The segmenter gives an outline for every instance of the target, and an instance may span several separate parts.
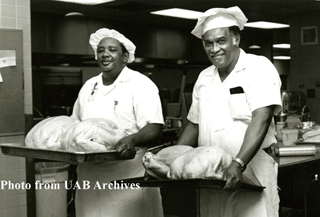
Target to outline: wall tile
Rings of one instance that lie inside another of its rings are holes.
[[[13,18],[2,17],[2,28],[6,28],[15,29],[16,27],[16,20],[17,19]]]
[[[16,170],[20,168],[20,163],[19,158],[13,157],[11,158],[9,158],[5,159],[4,164],[4,168],[5,166],[6,170]]]
[[[17,11],[17,18],[26,18],[30,20],[30,11],[28,6],[22,6],[20,5],[16,7]]]
[[[27,217],[27,206],[25,205],[26,206],[21,206],[20,209],[21,213],[21,217]]]
[[[25,105],[25,114],[33,114],[33,107],[29,105]]]
[[[2,17],[5,17],[16,18],[16,7],[13,5],[8,5],[2,4],[1,13]]]
[[[1,214],[1,210],[7,209],[6,208],[6,202],[4,197],[0,197],[0,216],[3,216]],[[0,191],[4,191],[2,190],[0,190]]]
[[[21,158],[20,161],[20,168],[23,169],[24,169],[24,174],[26,172],[25,169],[26,167],[25,158]]]
[[[32,68],[26,68],[24,72],[24,77],[25,81],[32,81]],[[27,60],[28,58],[31,62],[31,57],[27,57]]]
[[[25,99],[24,97],[25,105],[28,105],[30,101],[31,103],[32,101],[32,93],[25,93]]]
[[[23,6],[30,7],[30,1],[28,0],[16,0],[16,4],[20,6]]]
[[[13,183],[16,183],[21,181],[20,178],[19,170],[8,170],[6,171],[5,172],[5,180],[10,181]]]
[[[20,195],[20,203],[22,206],[26,206],[26,193],[24,193]]]
[[[27,93],[32,93],[32,81],[26,81],[26,80],[25,78],[24,87],[24,91]],[[31,103],[30,105],[32,105]]]
[[[0,158],[0,172],[4,171],[4,159],[1,155]],[[1,173],[0,175],[0,180],[1,178]]]
[[[5,196],[5,192],[2,188],[2,191],[0,188],[0,198],[4,198]],[[1,207],[1,203],[0,206]],[[0,202],[1,202],[1,201],[0,200]],[[0,209],[1,211],[1,208]]]
[[[6,197],[14,195],[21,195],[26,191],[20,188],[20,190],[17,184],[19,182],[13,182],[11,183],[15,186],[13,188],[15,189],[10,188],[12,189],[6,189],[5,192]],[[14,188],[17,187],[16,189]]]
[[[23,33],[23,42],[26,43],[27,43],[31,44],[31,32],[26,30],[24,30]],[[31,53],[27,53],[29,54],[25,54],[27,55],[31,55]],[[30,25],[30,22],[29,23]]]
[[[24,68],[32,68],[31,61],[31,56],[24,56]],[[26,53],[24,54],[29,53],[30,55],[31,51],[31,43],[23,43],[23,51],[24,49],[23,53]]]
[[[30,19],[22,18],[17,18],[17,29],[19,29],[28,30],[30,27],[30,23],[31,23]]]
[[[21,199],[20,201],[21,195],[9,195],[11,196],[7,196],[7,209],[14,208],[21,206]],[[17,215],[18,216],[20,216],[20,209],[19,211],[19,215]],[[16,216],[16,215],[8,215],[11,216]],[[14,209],[17,210],[19,209]]]
[[[0,216],[5,216],[3,217],[7,216],[7,210],[5,208],[4,210],[0,210]]]
[[[7,4],[8,5],[16,5],[16,1],[14,0],[2,0],[1,4],[3,5]]]
[[[21,217],[21,212],[20,208],[16,207],[14,208],[7,209],[7,215],[10,216]]]

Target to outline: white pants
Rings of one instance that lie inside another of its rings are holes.
[[[248,165],[246,170],[243,175],[244,179],[246,183],[264,186],[266,188],[261,192],[253,192],[241,190],[233,192],[229,192],[215,189],[200,189],[200,217],[278,217],[279,207],[279,198],[277,186],[277,177],[278,165],[269,155],[262,150],[260,150]]]
[[[129,160],[105,162],[97,164],[88,163],[79,165],[77,169],[78,180],[79,182],[86,181],[90,184],[90,189],[85,189],[77,190],[75,204],[77,217],[163,217],[163,212],[160,192],[159,188],[149,188],[132,186],[137,189],[128,189],[120,182],[118,188],[109,189],[108,185],[105,184],[105,189],[99,189],[96,184],[98,182],[101,188],[104,183],[112,183],[112,181],[143,176],[145,171],[142,165],[141,159],[146,150],[139,149],[134,160]]]

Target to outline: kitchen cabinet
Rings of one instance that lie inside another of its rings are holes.
[[[318,178],[319,173],[320,175],[320,153],[317,153],[316,156],[296,157],[283,157],[277,158],[279,165],[278,182],[281,207],[288,207],[302,210],[304,217],[316,217],[320,216],[320,184]]]

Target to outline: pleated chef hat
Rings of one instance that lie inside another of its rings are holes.
[[[201,39],[201,36],[206,32],[211,29],[227,27],[234,26],[238,26],[242,31],[244,27],[244,25],[248,20],[245,16],[239,7],[235,6],[234,7],[226,8],[213,8],[206,11],[198,18],[198,21],[195,27],[192,31],[191,33],[197,37]]]
[[[112,29],[104,28],[102,28],[98,30],[90,36],[89,42],[94,51],[95,55],[95,59],[97,59],[97,47],[99,43],[102,39],[106,37],[110,37],[115,39],[119,41],[127,50],[129,54],[128,63],[130,63],[134,61],[135,57],[134,57],[136,46],[128,39],[123,35],[117,31]]]

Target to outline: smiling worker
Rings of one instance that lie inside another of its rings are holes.
[[[201,216],[228,217],[273,217],[278,216],[279,200],[277,188],[277,164],[263,149],[276,142],[273,115],[281,109],[281,101],[280,92],[281,82],[277,71],[271,62],[265,57],[245,53],[239,46],[241,37],[241,32],[247,19],[241,10],[237,7],[229,8],[214,8],[206,11],[198,20],[192,34],[202,40],[204,49],[212,65],[201,72],[194,87],[193,92],[192,104],[187,117],[189,122],[178,141],[176,145],[218,146],[233,156],[233,161],[223,174],[226,179],[224,191],[212,189],[201,190],[200,198],[202,206]],[[259,185],[266,187],[262,193],[237,191],[243,182]]]
[[[86,163],[78,165],[77,172],[78,181],[88,180],[91,185],[90,189],[77,190],[75,204],[77,217],[159,217],[163,216],[160,192],[158,188],[115,189],[115,187],[103,189],[93,189],[95,184],[109,183],[114,180],[120,180],[128,178],[143,176],[145,171],[141,161],[144,154],[147,150],[147,145],[157,141],[162,136],[163,119],[160,99],[156,85],[146,76],[136,71],[130,69],[125,65],[134,61],[135,45],[123,35],[115,30],[111,30],[103,27],[91,35],[89,42],[93,49],[99,66],[101,70],[100,74],[88,80],[81,89],[74,106],[72,117],[81,121],[91,118],[105,118],[114,122],[118,127],[126,132],[127,136],[121,139],[115,146],[121,157],[127,157],[133,154],[137,146],[138,148],[135,158],[131,160],[110,161],[99,163]]]

